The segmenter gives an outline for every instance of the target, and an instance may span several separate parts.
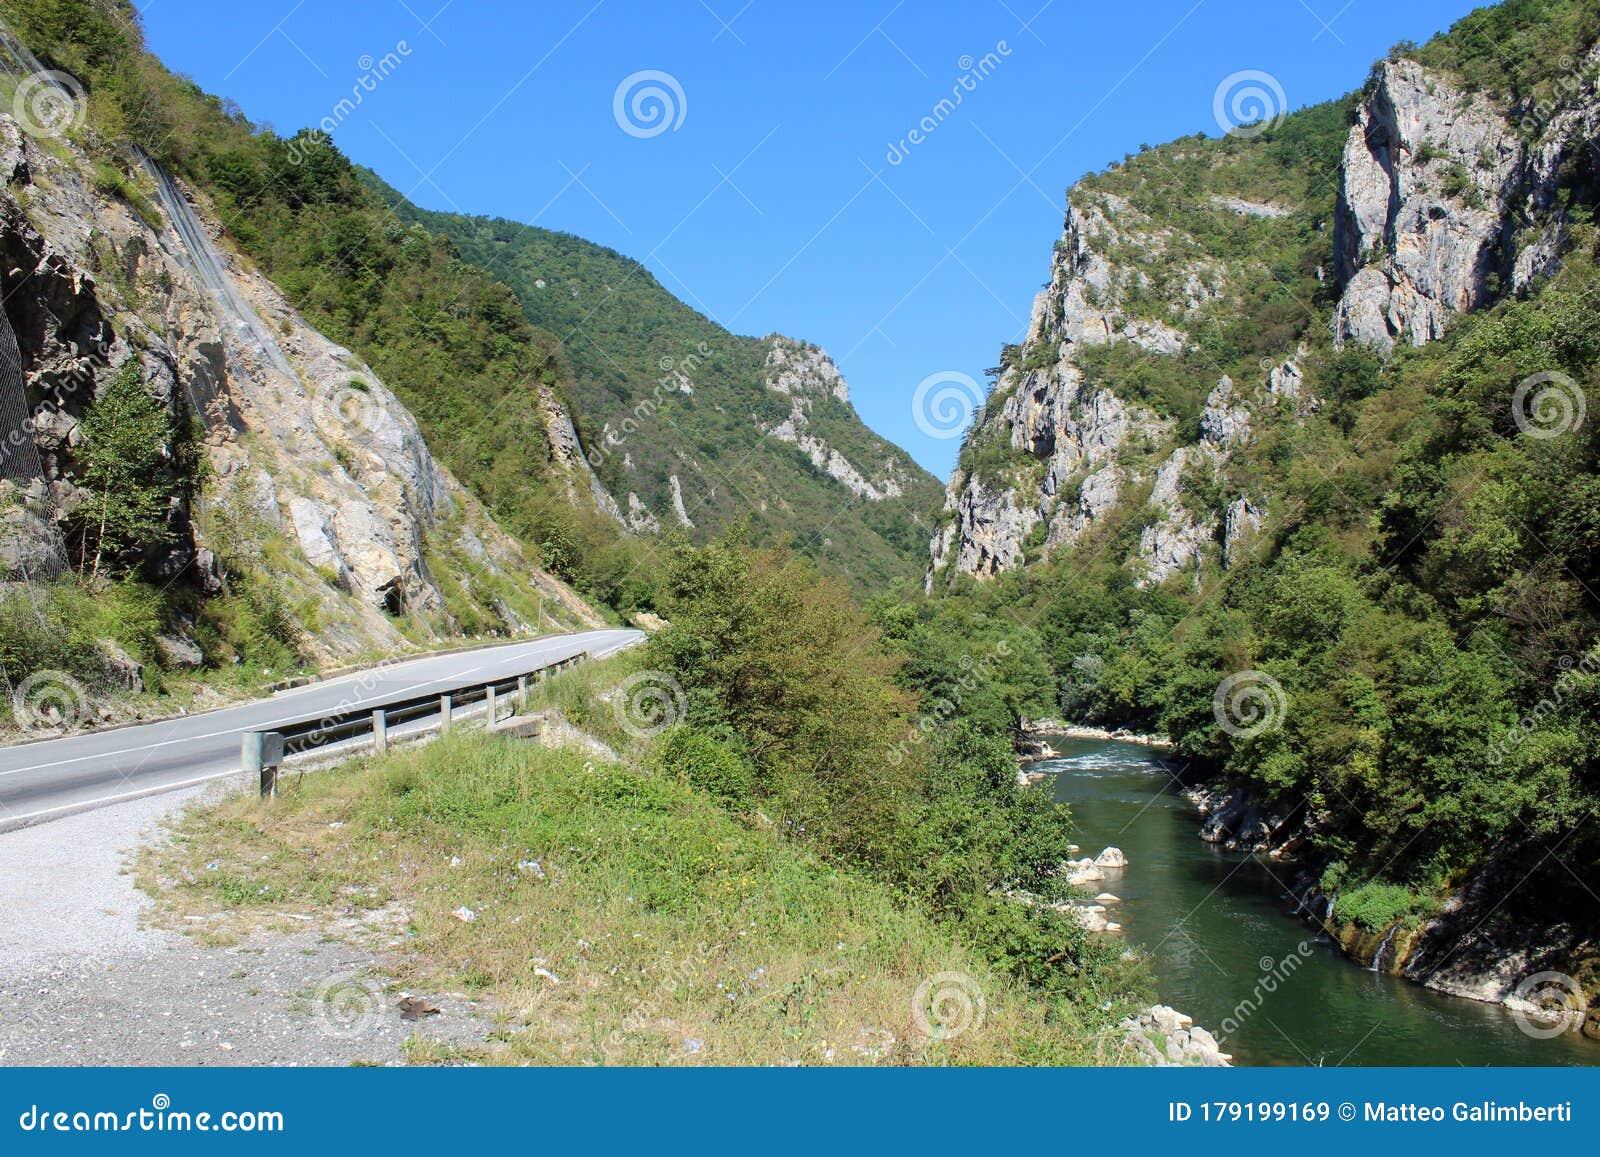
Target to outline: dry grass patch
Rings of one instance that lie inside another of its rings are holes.
[[[202,915],[204,929],[285,924],[312,911],[335,927],[380,926],[400,912],[405,924],[385,965],[400,985],[419,991],[463,990],[500,1008],[504,1026],[492,1056],[510,1061],[562,1064],[1076,1064],[1123,1062],[1124,1049],[1065,1001],[1046,1001],[990,970],[924,915],[903,908],[884,886],[831,866],[758,826],[748,826],[684,783],[509,739],[463,733],[380,761],[365,759],[295,782],[273,806],[242,797],[191,812],[140,863],[140,877],[166,921],[180,928]]]

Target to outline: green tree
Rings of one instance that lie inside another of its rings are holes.
[[[881,645],[879,634],[839,582],[820,576],[810,564],[783,550],[753,550],[730,536],[699,550],[681,546],[674,553],[664,581],[663,606],[672,626],[651,639],[649,657],[654,665],[673,674],[691,693],[690,722],[731,727],[743,738],[758,771],[756,789],[787,827],[805,831],[815,842],[845,855],[877,858],[895,827],[898,806],[908,787],[909,767],[892,762],[891,749],[909,729],[912,701],[893,681],[900,660]]]
[[[171,512],[182,497],[183,481],[176,469],[175,425],[168,411],[145,389],[138,360],[126,361],[81,419],[84,441],[77,453],[77,484],[88,496],[79,513],[80,571],[92,556],[91,577],[99,576],[103,563],[127,566],[152,549],[170,544],[177,536]]]

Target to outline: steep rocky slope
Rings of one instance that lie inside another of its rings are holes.
[[[1599,1006],[1600,844],[1590,832],[1600,781],[1600,435],[1590,403],[1600,396],[1600,229],[1595,129],[1600,123],[1600,7],[1586,0],[1506,0],[1423,45],[1400,45],[1354,96],[1219,139],[1189,138],[1142,152],[1071,189],[1064,232],[1024,343],[1003,350],[995,388],[966,442],[932,549],[929,586],[1037,629],[1048,648],[1062,717],[1171,736],[1186,773],[1219,782],[1202,838],[1298,863],[1295,898],[1353,959],[1443,990],[1528,1011],[1544,999]]]
[[[916,575],[939,499],[937,483],[902,450],[868,430],[851,405],[847,384],[827,354],[814,345],[780,335],[736,336],[676,298],[640,263],[579,238],[509,221],[423,211],[369,172],[365,177],[402,218],[447,234],[467,259],[513,286],[530,321],[557,339],[573,375],[571,391],[581,437],[596,473],[616,498],[619,518],[634,531],[684,530],[701,539],[746,518],[759,538],[790,537],[798,549],[869,591],[896,577]]]
[[[0,115],[0,253],[7,319],[17,335],[29,422],[6,432],[13,442],[31,438],[43,462],[41,485],[23,485],[8,562],[14,574],[56,547],[49,522],[70,519],[81,500],[75,483],[80,420],[113,375],[132,359],[149,393],[197,425],[208,474],[183,521],[180,544],[154,563],[156,574],[221,593],[236,569],[267,566],[309,626],[304,642],[314,657],[377,650],[456,630],[456,613],[472,606],[513,631],[597,621],[583,600],[539,570],[433,457],[414,419],[368,365],[305,323],[277,289],[238,258],[185,190],[149,164],[132,198],[106,195],[93,161],[66,137],[25,128]]]
[[[1306,387],[1306,359],[1324,364],[1346,345],[1387,354],[1397,345],[1420,346],[1443,335],[1457,316],[1528,288],[1557,268],[1571,190],[1592,182],[1593,138],[1600,111],[1593,84],[1600,57],[1592,48],[1572,63],[1562,105],[1508,104],[1409,58],[1382,61],[1359,98],[1294,113],[1264,137],[1189,138],[1131,158],[1069,191],[1065,226],[1023,344],[1003,352],[1001,372],[947,488],[944,523],[931,544],[930,589],[954,574],[986,577],[1086,543],[1120,553],[1139,583],[1160,584],[1210,565],[1224,569],[1280,511],[1270,469],[1240,464],[1241,451],[1277,424],[1302,421],[1323,403]]]

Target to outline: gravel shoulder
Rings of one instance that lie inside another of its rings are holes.
[[[136,886],[128,864],[142,841],[161,838],[161,823],[194,801],[239,788],[225,783],[147,798],[0,835],[0,905],[7,931],[0,939],[0,1065],[312,1065],[444,1063],[484,1059],[494,1024],[492,1013],[457,993],[400,993],[384,969],[385,956],[404,934],[404,914],[389,909],[358,921],[306,916],[303,928],[232,929],[222,938],[210,927],[195,928],[192,935],[149,926],[152,903]],[[419,996],[441,1011],[418,1022],[404,1021],[398,1004],[405,994]]]

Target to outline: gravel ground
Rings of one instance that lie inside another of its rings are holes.
[[[126,864],[142,840],[157,836],[161,820],[194,799],[223,789],[213,786],[139,800],[0,835],[0,1023],[0,1065],[322,1065],[405,1063],[405,1043],[415,1037],[421,1056],[448,1059],[458,1048],[481,1049],[494,1026],[489,1012],[459,994],[416,992],[442,1012],[416,1023],[406,1022],[381,960],[403,930],[404,915],[390,910],[362,924],[307,916],[304,932],[250,932],[230,947],[207,947],[182,934],[142,926],[151,901],[136,889]]]

